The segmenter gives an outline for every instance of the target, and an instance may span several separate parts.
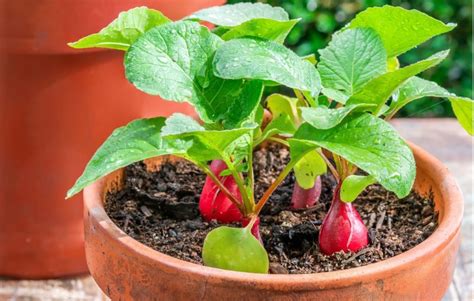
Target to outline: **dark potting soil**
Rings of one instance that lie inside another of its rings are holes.
[[[413,192],[407,198],[399,199],[392,193],[387,191],[379,185],[372,185],[363,192],[354,203],[369,230],[370,245],[356,253],[337,253],[331,256],[324,255],[319,251],[317,240],[320,226],[324,217],[330,206],[335,181],[329,174],[322,177],[323,189],[319,203],[313,207],[296,211],[289,208],[294,181],[294,177],[291,173],[275,192],[262,210],[261,219],[261,235],[270,259],[270,273],[314,273],[344,269],[361,266],[387,259],[410,249],[425,240],[437,227],[438,216],[432,199],[423,197]],[[202,263],[201,250],[205,237],[209,231],[218,226],[217,222],[206,222],[201,219],[198,208],[200,193],[206,176],[193,165],[185,161],[165,162],[157,172],[148,172],[144,163],[137,163],[125,168],[125,183],[122,190],[107,194],[105,210],[117,226],[133,238],[154,249],[174,257],[196,263]],[[256,151],[254,158],[257,200],[272,182],[289,159],[288,150],[272,144],[268,148]]]

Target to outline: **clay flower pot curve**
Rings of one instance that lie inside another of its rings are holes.
[[[68,48],[66,43],[97,31],[116,18],[119,12],[138,6],[146,6],[160,10],[168,16],[178,19],[204,7],[222,4],[224,0],[201,0],[185,1],[163,0],[157,1],[73,0],[65,2],[58,0],[43,0],[39,1],[2,1],[2,16],[0,20],[0,137],[2,143],[0,154],[0,275],[31,278],[55,277],[87,272],[83,243],[82,214],[82,204],[80,196],[68,201],[64,200],[64,193],[82,170],[92,154],[113,129],[133,119],[146,116],[169,115],[176,111],[192,114],[193,110],[190,106],[164,101],[136,90],[123,76],[123,53],[105,50],[81,51]]]
[[[324,273],[297,275],[264,275],[221,270],[182,261],[156,251],[134,240],[114,225],[105,212],[102,203],[106,192],[120,187],[123,171],[119,170],[85,189],[85,225],[87,262],[92,275],[103,291],[114,300],[373,300],[440,300],[450,284],[455,263],[455,257],[460,241],[460,229],[463,207],[462,195],[453,177],[442,163],[418,147],[411,144],[416,159],[417,167],[417,175],[415,189],[423,195],[433,191],[436,207],[439,212],[439,226],[431,236],[413,249],[386,260],[358,268]],[[159,158],[153,163],[159,163]]]

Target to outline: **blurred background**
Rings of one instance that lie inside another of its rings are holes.
[[[287,38],[287,42],[299,55],[306,55],[312,53],[318,55],[317,50],[325,47],[329,41],[332,33],[340,29],[347,23],[359,12],[371,6],[381,6],[385,4],[400,6],[410,9],[417,9],[445,22],[455,22],[459,25],[451,32],[433,39],[400,57],[401,65],[410,64],[425,58],[438,51],[451,48],[451,55],[438,66],[425,72],[421,77],[436,82],[455,94],[472,97],[472,0],[392,0],[302,0],[228,0],[228,3],[247,2],[262,2],[277,6],[281,6],[289,13],[291,18],[302,18]],[[453,116],[450,104],[444,99],[429,99],[425,98],[411,103],[400,112],[397,117],[449,117]]]

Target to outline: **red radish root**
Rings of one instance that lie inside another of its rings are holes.
[[[339,183],[334,192],[334,195],[331,206],[322,224],[319,235],[319,243],[320,249],[324,254],[329,255],[341,251],[347,252],[349,251],[356,252],[368,245],[368,231],[355,207],[350,203],[346,203],[340,200],[340,185]]]
[[[310,207],[316,204],[321,194],[322,183],[321,182],[321,178],[318,176],[316,179],[313,187],[309,189],[305,189],[299,186],[297,182],[295,182],[292,195],[291,204],[292,209],[302,209]]]
[[[241,212],[223,192],[219,188],[209,176],[207,176],[201,194],[199,203],[199,207],[201,214],[205,220],[209,221],[213,219],[223,223],[229,223],[241,221],[243,217]],[[231,176],[220,176],[221,172],[227,169],[227,165],[221,160],[214,160],[210,165],[210,169],[219,179],[232,195],[234,195],[237,199],[241,201],[241,195],[237,185],[233,177]]]

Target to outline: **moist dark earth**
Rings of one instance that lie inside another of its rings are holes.
[[[326,256],[319,251],[317,240],[322,221],[330,206],[335,181],[329,174],[322,176],[323,188],[319,202],[313,207],[302,210],[293,210],[289,208],[294,181],[294,177],[291,173],[275,192],[262,210],[260,227],[262,238],[270,260],[270,273],[288,273],[293,274],[327,272],[361,266],[387,259],[410,249],[417,245],[430,236],[437,226],[438,216],[431,197],[425,198],[413,192],[406,198],[400,200],[392,193],[387,191],[379,185],[371,185],[358,198],[354,203],[369,230],[370,245],[356,253],[337,253],[331,256]],[[106,211],[115,224],[133,238],[156,250],[177,258],[196,263],[202,264],[201,247],[207,233],[219,225],[215,222],[204,222],[200,216],[198,208],[200,193],[206,177],[192,164],[186,161],[170,162],[165,160],[159,171],[148,172],[143,162],[133,164],[125,169],[125,182],[122,190],[107,194],[105,207]],[[256,151],[254,157],[257,200],[277,176],[289,159],[288,150],[272,143],[267,148]]]

